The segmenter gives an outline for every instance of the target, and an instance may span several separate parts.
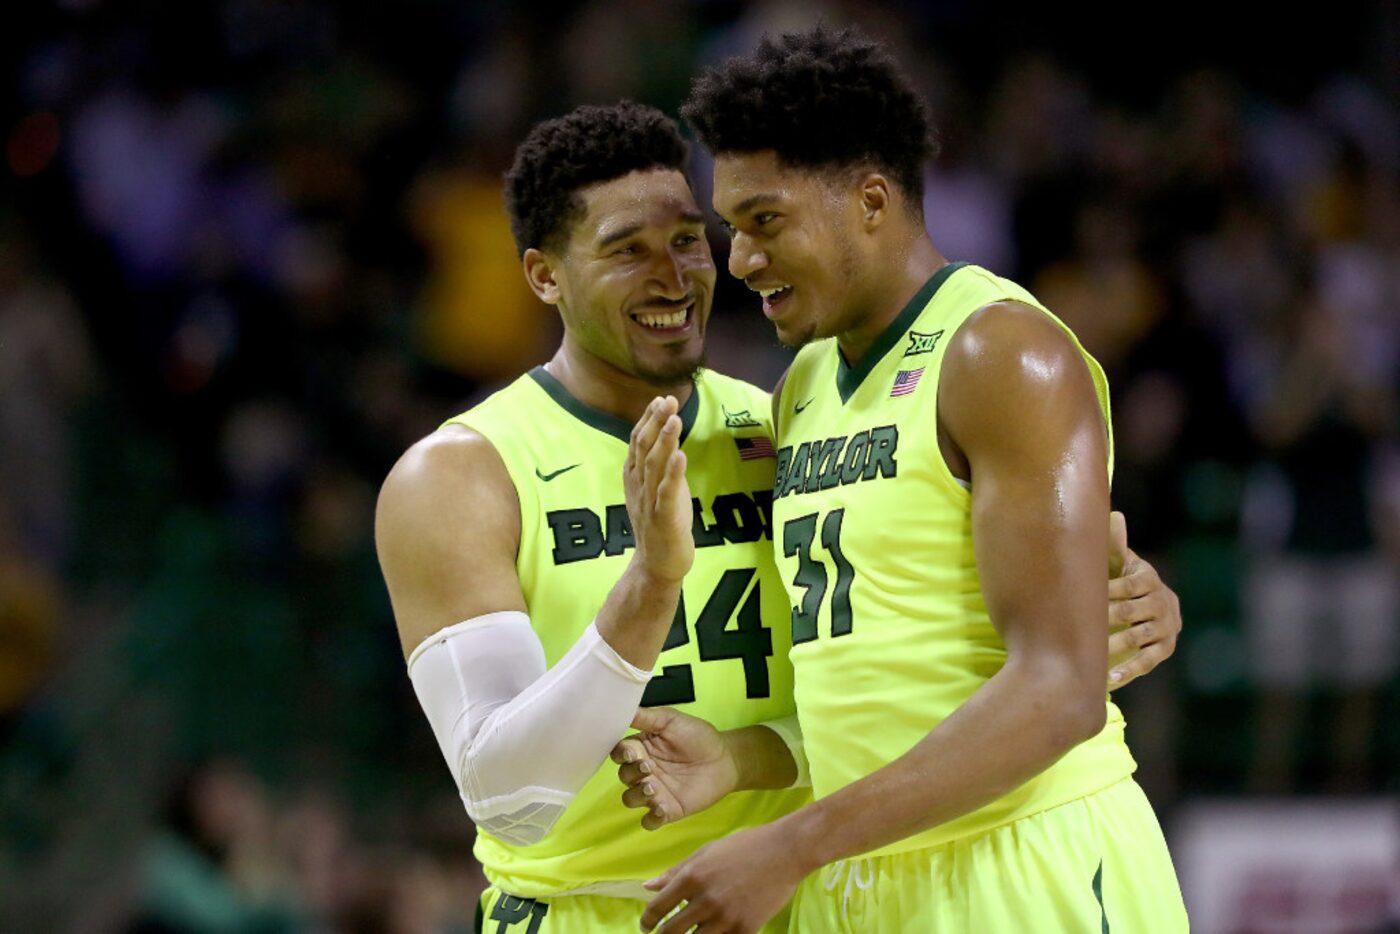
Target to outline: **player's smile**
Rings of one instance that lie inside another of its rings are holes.
[[[692,294],[677,302],[654,300],[630,313],[631,318],[648,337],[665,341],[685,336],[693,330],[696,304],[696,297]]]
[[[762,283],[750,282],[746,284],[750,289],[759,293],[762,299],[763,314],[771,321],[779,317],[789,307],[794,288],[790,285],[766,281]]]
[[[576,223],[567,247],[558,254],[555,268],[566,329],[566,343],[576,343],[590,355],[621,372],[658,384],[687,379],[701,361],[716,271],[704,233],[704,219],[681,172],[657,169],[631,173],[619,179],[593,184],[581,191],[584,217]]]

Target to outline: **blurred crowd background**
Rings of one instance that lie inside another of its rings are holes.
[[[26,0],[0,12],[0,857],[0,928],[10,930],[434,932],[469,930],[481,872],[469,856],[473,833],[407,682],[372,544],[373,505],[380,480],[409,443],[553,351],[558,319],[524,288],[501,203],[500,177],[529,124],[580,103],[632,98],[675,112],[696,67],[751,47],[764,31],[851,21],[889,42],[928,96],[943,148],[928,176],[927,221],[941,250],[1025,283],[1074,327],[1111,376],[1118,446],[1115,503],[1128,514],[1130,540],[1180,593],[1187,626],[1173,661],[1120,693],[1143,783],[1167,825],[1195,800],[1393,800],[1400,787],[1400,444],[1400,6],[1344,0],[1292,20],[1226,28],[1209,4],[1131,10],[1109,20],[1046,5],[622,0],[355,4],[318,0]],[[1252,889],[1254,930],[1329,931],[1334,915],[1367,924],[1400,917],[1400,867],[1314,910],[1268,880]],[[747,292],[721,276],[708,359],[713,368],[770,385],[787,362]],[[694,171],[703,193],[709,167],[698,152]]]

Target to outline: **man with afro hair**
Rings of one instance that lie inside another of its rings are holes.
[[[1121,715],[1105,691],[1125,672],[1115,643],[1106,652],[1101,627],[1110,599],[1134,590],[1133,575],[1103,586],[1113,445],[1104,373],[1071,332],[1025,289],[975,265],[945,260],[928,236],[922,218],[922,170],[935,149],[924,105],[885,50],[856,32],[819,29],[773,39],[700,75],[682,112],[714,155],[714,206],[732,238],[728,269],[762,297],[762,310],[784,343],[801,348],[772,399],[777,451],[772,523],[776,559],[790,598],[796,703],[815,801],[788,816],[713,843],[648,886],[659,892],[642,919],[645,928],[672,914],[662,931],[751,932],[791,901],[793,931],[1184,931],[1187,923],[1179,887],[1155,814],[1135,782]],[[668,762],[644,760],[663,801],[710,776],[667,726],[630,744],[668,750]]]

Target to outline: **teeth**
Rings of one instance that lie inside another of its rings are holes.
[[[687,316],[688,308],[682,308],[674,312],[662,314],[640,314],[635,317],[638,322],[649,327],[677,327],[684,324]]]
[[[786,291],[789,287],[785,286],[768,288],[758,290],[761,296],[766,299],[771,297],[779,293]]]

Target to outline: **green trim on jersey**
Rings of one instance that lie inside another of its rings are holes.
[[[577,399],[551,374],[542,366],[537,366],[527,373],[563,408],[582,422],[625,443],[630,443],[630,435],[633,425],[624,419],[598,410]],[[699,405],[699,390],[692,381],[692,393],[680,409],[679,414],[682,421],[680,440],[683,444],[695,420]]]
[[[862,358],[854,367],[847,364],[843,355],[838,352],[837,387],[843,404],[849,401],[850,397],[874,368],[900,340],[919,317],[942,285],[956,270],[970,264],[963,262],[946,264],[927,281],[881,334]]]
[[[1106,907],[1104,906],[1102,890],[1103,863],[1101,859],[1091,882],[1092,890],[1100,910],[1101,916],[1101,934],[1110,934],[1110,927]]]

